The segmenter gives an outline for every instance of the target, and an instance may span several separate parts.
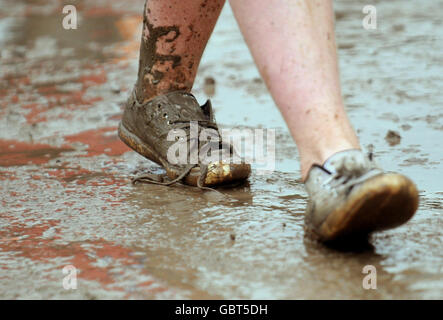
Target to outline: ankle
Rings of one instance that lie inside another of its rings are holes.
[[[191,91],[193,82],[189,81],[186,81],[182,83],[167,81],[162,81],[156,84],[146,83],[141,83],[138,80],[135,86],[137,99],[140,103],[144,103],[151,100],[156,97],[175,91],[184,91],[189,92]]]
[[[309,173],[309,171],[314,164],[323,165],[326,160],[332,156],[332,155],[345,150],[356,149],[360,149],[360,145],[358,143],[354,143],[347,141],[341,141],[343,142],[337,143],[332,147],[332,146],[325,147],[317,150],[309,150],[309,152],[300,152],[300,156],[301,170],[302,181],[305,182]]]

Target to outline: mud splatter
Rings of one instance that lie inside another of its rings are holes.
[[[180,37],[180,29],[178,25],[168,26],[162,26],[154,27],[148,16],[150,9],[148,9],[149,1],[145,2],[143,21],[143,32],[140,50],[140,56],[138,77],[137,84],[137,97],[139,101],[143,101],[147,97],[151,97],[156,95],[158,91],[157,87],[164,78],[165,73],[172,70],[165,69],[165,62],[172,62],[171,68],[174,69],[181,65],[182,57],[173,53],[175,50],[173,44],[171,47],[171,54],[158,54],[158,45],[159,41],[164,41],[167,43],[172,43]],[[178,75],[175,84],[168,80],[168,90],[173,90],[174,85],[176,90],[183,89],[184,82],[183,75]]]
[[[385,139],[391,147],[392,146],[398,145],[401,141],[401,137],[399,133],[395,131],[391,130],[389,130],[386,135],[385,138]]]

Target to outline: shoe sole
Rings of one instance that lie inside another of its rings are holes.
[[[418,207],[418,192],[413,182],[403,175],[392,173],[387,173],[374,177],[354,188],[345,204],[332,212],[320,226],[314,232],[318,237],[320,241],[330,241],[350,237],[358,237],[370,234],[371,232],[384,230],[394,228],[406,222],[412,218]]]
[[[225,164],[220,161],[220,165],[209,167],[204,186],[212,186],[236,182],[240,180],[245,180],[249,177],[251,170],[250,165],[245,163],[237,164]],[[129,147],[146,158],[165,168],[167,174],[170,179],[175,179],[180,174],[176,169],[171,167],[168,162],[164,159],[154,150],[126,128],[121,121],[118,128],[118,135],[123,142]],[[197,182],[200,177],[200,168],[193,168],[191,171],[183,180],[187,185],[197,186]]]

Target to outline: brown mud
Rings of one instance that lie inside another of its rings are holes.
[[[143,28],[147,30],[147,34],[143,34],[141,39],[139,68],[137,84],[138,100],[142,101],[146,98],[154,96],[158,94],[157,85],[164,77],[165,71],[163,72],[159,70],[158,65],[155,69],[156,64],[163,64],[167,61],[173,62],[171,68],[174,69],[181,65],[181,56],[176,54],[171,54],[166,55],[158,53],[157,44],[162,36],[165,42],[172,43],[180,37],[180,29],[177,25],[169,26],[163,26],[155,27],[148,18],[148,10],[149,0],[145,4],[143,19]],[[174,83],[180,83],[179,78]],[[172,83],[168,86],[170,91],[171,89]],[[176,50],[174,48],[170,51],[172,53]],[[180,82],[184,83],[184,79]]]
[[[117,137],[117,127],[125,103],[137,78],[138,58],[143,18],[143,0],[115,1],[72,1],[80,16],[78,30],[64,30],[61,26],[63,1],[0,1],[0,298],[142,299],[147,298],[285,298],[418,299],[443,297],[443,204],[443,150],[442,75],[443,27],[439,13],[443,1],[410,2],[397,0],[377,3],[378,30],[368,31],[361,27],[363,1],[345,0],[336,3],[337,33],[343,90],[349,116],[366,148],[373,148],[376,160],[386,169],[403,173],[416,182],[420,192],[420,208],[411,221],[396,229],[376,234],[367,242],[334,248],[325,247],[304,237],[304,212],[307,196],[300,181],[296,148],[256,69],[228,5],[223,11],[200,65],[194,91],[201,103],[210,94],[220,127],[277,128],[276,171],[268,176],[253,173],[247,185],[219,189],[225,196],[181,186],[131,185],[130,178],[152,164],[126,147]],[[73,264],[78,270],[78,289],[64,290],[62,268]],[[365,265],[374,265],[377,271],[377,290],[365,290],[362,286]],[[384,138],[391,129],[402,137],[392,145]],[[216,83],[216,90],[204,88]]]

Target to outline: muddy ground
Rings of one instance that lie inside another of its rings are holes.
[[[38,1],[0,0],[0,298],[136,299],[169,298],[204,298],[310,299],[315,298],[388,299],[443,298],[442,206],[443,194],[443,84],[443,31],[441,15],[442,1],[374,1],[378,15],[378,30],[368,31],[362,28],[363,7],[368,1],[336,0],[337,31],[343,89],[349,115],[366,149],[372,144],[377,160],[387,169],[404,173],[416,182],[420,191],[420,207],[414,218],[401,228],[374,235],[368,243],[352,248],[330,249],[304,238],[303,222],[306,194],[300,181],[297,150],[255,67],[228,5],[224,9],[200,66],[195,92],[201,103],[212,93],[203,85],[215,79],[215,92],[212,97],[218,121],[224,127],[277,128],[276,171],[270,175],[252,175],[249,184],[222,190],[226,197],[189,188],[129,184],[134,172],[152,165],[120,142],[115,133],[123,105],[136,79],[143,1],[68,1],[76,6],[80,17],[78,30],[63,30],[62,25],[64,1],[55,0]],[[78,271],[77,290],[65,290],[62,285],[65,265],[74,265]],[[364,265],[374,265],[377,271],[377,290],[365,290],[362,286]]]

